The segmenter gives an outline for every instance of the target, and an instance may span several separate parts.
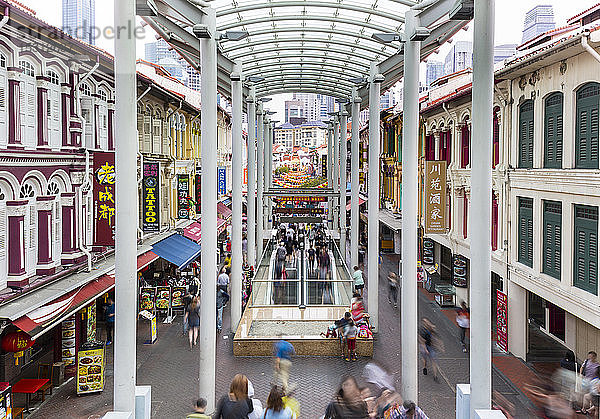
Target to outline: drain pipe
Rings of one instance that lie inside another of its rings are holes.
[[[182,108],[183,104],[181,100],[177,109],[171,111],[167,116],[166,120],[169,125],[169,133],[168,137],[169,141],[169,156],[172,162],[173,166],[173,170],[171,180],[175,177],[175,171],[176,159],[173,153],[173,145],[172,138],[170,134],[171,130],[170,123],[170,118],[177,112]],[[170,219],[169,229],[172,221],[174,229],[176,226],[176,219],[173,217],[171,211],[169,214],[169,221]],[[172,188],[170,184],[169,187],[170,202],[172,202]]]
[[[593,48],[588,44],[589,33],[586,33],[581,39],[581,44],[582,46],[596,61],[600,62],[600,54]]]
[[[137,154],[140,160],[140,174],[137,180],[138,190],[139,191],[140,186],[143,179],[143,169],[144,159],[143,155],[140,151],[140,141],[139,130],[136,130],[137,136]],[[151,90],[153,85],[149,85],[147,89],[136,99],[138,104]],[[137,230],[140,236],[140,240],[144,240],[144,231],[140,228],[139,217],[137,217]],[[151,131],[152,133],[152,126]],[[139,207],[139,202],[138,205]]]

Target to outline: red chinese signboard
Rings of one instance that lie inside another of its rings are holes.
[[[508,302],[507,295],[501,291],[497,289],[497,345],[502,351],[508,352]]]
[[[427,161],[425,168],[425,233],[446,233],[446,173],[447,165],[446,161]]]
[[[114,152],[99,152],[94,154],[93,179],[93,194],[94,208],[95,228],[94,245],[114,246],[115,210],[115,192],[116,186],[115,159]]]

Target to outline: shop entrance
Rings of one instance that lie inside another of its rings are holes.
[[[568,349],[564,344],[565,334],[565,314],[564,310],[529,291],[528,296],[528,317],[529,321],[528,330],[528,346],[527,361],[546,364],[551,363],[558,363]]]
[[[441,251],[440,266],[440,273],[442,281],[451,282],[452,278],[452,253],[450,249],[440,244]]]

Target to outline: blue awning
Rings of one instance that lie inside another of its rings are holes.
[[[201,247],[197,244],[183,236],[178,234],[173,234],[167,238],[153,245],[153,252],[162,258],[178,266],[179,269],[183,269],[192,262],[200,255]]]

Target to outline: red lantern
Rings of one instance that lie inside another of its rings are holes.
[[[28,334],[22,331],[7,334],[2,338],[1,345],[2,349],[6,352],[20,352],[25,350],[31,347],[36,342]]]

